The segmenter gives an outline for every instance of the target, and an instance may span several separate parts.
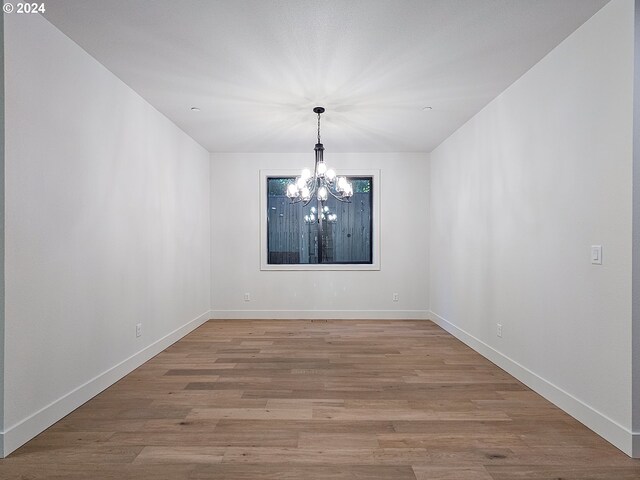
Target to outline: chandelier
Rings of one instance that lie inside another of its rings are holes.
[[[319,219],[324,221],[325,220],[331,224],[336,223],[338,218],[337,214],[330,212],[329,207],[325,205],[321,210],[320,217]],[[304,216],[304,220],[305,224],[312,224],[316,222],[316,218],[317,211],[316,207],[311,207],[309,214]]]
[[[313,175],[309,169],[305,168],[292,184],[291,182],[287,188],[287,197],[294,203],[304,202],[303,206],[307,206],[314,197],[318,199],[320,211],[330,195],[341,202],[349,202],[353,192],[353,188],[351,183],[347,181],[346,177],[337,177],[334,170],[328,168],[323,159],[323,154],[324,148],[321,142],[320,131],[320,122],[321,114],[325,112],[324,107],[316,107],[312,110],[317,114],[318,119],[317,136],[317,143],[314,148],[315,152],[315,163]]]

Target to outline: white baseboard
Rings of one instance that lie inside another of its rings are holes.
[[[431,320],[442,328],[485,357],[579,421],[628,455],[640,459],[640,433],[634,433],[582,401],[523,366],[472,335],[461,329],[434,312],[429,312]]]
[[[168,334],[126,359],[71,391],[33,414],[1,432],[0,439],[1,452],[3,458],[68,414],[171,345],[211,318],[212,311],[208,311]]]
[[[372,319],[379,320],[404,319],[427,320],[429,311],[424,310],[212,310],[212,319],[325,319],[345,319],[368,320]]]

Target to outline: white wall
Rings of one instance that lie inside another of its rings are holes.
[[[5,15],[6,96],[6,285],[4,437],[6,454],[207,318],[210,307],[210,269],[209,156],[207,152],[79,47],[39,15]],[[135,337],[135,324],[143,323],[143,337]]]
[[[345,154],[331,153],[330,139],[325,139],[325,161],[338,171],[380,169],[381,215],[381,271],[260,271],[260,233],[259,174],[261,169],[292,169],[298,171],[305,167],[312,167],[314,138],[309,138],[310,152],[298,154],[212,154],[212,258],[213,272],[212,293],[214,316],[223,318],[425,318],[428,307],[428,247],[428,231],[424,212],[428,204],[428,154]],[[244,292],[251,293],[251,302],[244,302]],[[393,291],[399,293],[399,302],[392,302]]]
[[[613,0],[440,146],[431,155],[431,309],[435,320],[630,454],[631,447],[631,268],[633,0]],[[598,267],[590,264],[590,245],[602,244],[604,264]],[[503,338],[496,336],[496,323],[503,324]]]
[[[633,251],[633,324],[632,329],[633,347],[633,388],[632,393],[633,401],[632,424],[634,432],[640,432],[640,0],[635,0],[634,25],[634,93],[633,104],[634,108],[633,133]],[[640,457],[640,435],[634,435],[634,457]]]
[[[4,259],[5,252],[4,245],[4,227],[5,223],[4,216],[5,208],[4,193],[5,137],[5,119],[4,115],[0,115],[0,432],[4,431],[4,327],[4,308],[5,302]],[[0,67],[3,73],[0,77],[0,112],[4,112],[4,21],[0,21],[0,42],[2,45],[0,48]],[[0,434],[0,454],[4,451],[3,440],[5,439]]]

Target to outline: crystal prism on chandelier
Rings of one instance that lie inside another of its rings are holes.
[[[315,165],[313,173],[307,168],[303,170],[300,176],[296,178],[294,182],[289,184],[287,188],[287,196],[293,203],[304,202],[305,207],[310,202],[312,198],[316,197],[318,201],[324,202],[331,196],[342,202],[349,202],[353,192],[353,188],[351,183],[347,181],[346,177],[337,177],[335,171],[328,168],[323,159],[323,154],[324,148],[320,138],[320,116],[326,110],[322,107],[316,107],[312,110],[318,115],[318,126],[317,135],[318,141],[314,148],[315,152]]]

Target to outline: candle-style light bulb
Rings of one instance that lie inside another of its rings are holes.
[[[294,198],[298,196],[298,189],[295,184],[291,183],[287,185],[287,197],[292,198]]]

